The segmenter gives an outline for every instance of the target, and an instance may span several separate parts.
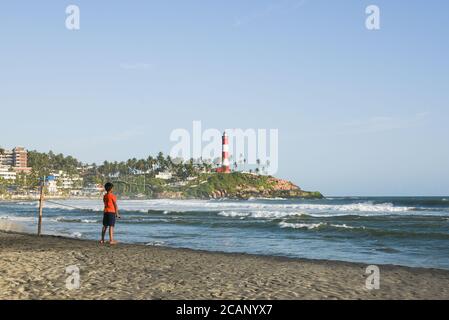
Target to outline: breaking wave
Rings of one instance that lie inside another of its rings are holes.
[[[292,223],[284,222],[284,221],[279,223],[279,226],[282,228],[304,229],[312,230],[313,229],[317,229],[323,227],[339,228],[348,229],[365,229],[365,227],[357,227],[349,226],[345,224],[340,225],[336,224],[331,224],[323,222],[315,223]]]
[[[77,219],[71,218],[59,217],[54,219],[55,222],[59,222],[74,223],[97,223],[101,220],[87,219]]]
[[[373,215],[393,215],[397,214],[424,215],[449,215],[449,203],[446,198],[440,199],[409,200],[405,199],[380,202],[373,200],[354,199],[350,200],[332,198],[321,201],[292,201],[280,198],[267,200],[263,199],[252,199],[248,201],[214,200],[176,200],[166,199],[144,200],[123,200],[119,202],[120,212],[155,213],[163,212],[165,214],[177,213],[178,214],[194,212],[199,213],[206,213],[217,212],[220,216],[237,217],[263,217],[272,218],[305,214],[318,217],[352,215],[368,216]],[[55,210],[76,212],[87,211],[102,211],[101,201],[95,200],[60,200],[61,205],[49,203],[44,204],[46,208]],[[24,202],[23,206],[37,206],[37,202]]]

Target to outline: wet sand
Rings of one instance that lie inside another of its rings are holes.
[[[94,241],[72,239],[50,236],[38,237],[26,234],[0,231],[0,299],[449,299],[449,271],[442,270],[380,265],[380,290],[368,290],[365,285],[367,265],[353,263],[296,259],[239,254],[220,253],[125,244],[115,246],[101,245]],[[65,272],[68,266],[77,266],[80,271],[80,288],[71,290],[67,289],[66,282],[70,274]]]

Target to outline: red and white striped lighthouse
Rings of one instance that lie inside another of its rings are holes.
[[[221,172],[225,173],[229,173],[231,172],[230,168],[229,153],[229,140],[227,135],[226,132],[224,132],[222,138],[222,168]]]

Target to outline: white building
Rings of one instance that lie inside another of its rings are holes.
[[[12,151],[10,150],[5,150],[4,153],[0,154],[0,165],[7,166],[13,166],[14,162],[14,155]]]
[[[45,183],[47,190],[47,192],[50,194],[56,194],[58,193],[58,189],[56,181],[54,178],[50,178],[49,176],[48,181],[47,179]]]
[[[73,189],[77,188],[80,189],[82,185],[83,179],[77,175],[71,176],[68,175],[62,171],[59,171],[59,172],[51,174],[51,176],[53,176],[56,181],[57,185],[59,188],[64,190]]]
[[[6,180],[16,180],[16,172],[14,171],[10,171],[10,168],[12,168],[8,166],[4,166],[0,165],[0,178],[2,178]]]
[[[155,176],[155,177],[159,179],[165,180],[169,180],[172,179],[172,173],[170,172],[161,172],[159,173]]]
[[[82,194],[86,196],[97,196],[101,194],[104,190],[103,186],[100,184],[96,184],[90,183],[92,184],[89,184],[82,189]]]

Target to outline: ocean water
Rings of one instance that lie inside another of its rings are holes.
[[[449,197],[415,197],[399,198],[338,197],[318,200],[257,199],[244,201],[226,200],[135,200],[118,201],[122,217],[116,225],[117,240],[129,243],[139,243],[155,246],[165,246],[228,252],[236,252],[315,259],[339,260],[372,264],[390,264],[449,269]],[[46,203],[44,211],[43,233],[89,239],[99,239],[102,217],[102,202],[93,200],[63,200],[61,205]],[[38,203],[32,202],[0,202],[0,222],[15,222],[23,225],[28,232],[36,232]]]

